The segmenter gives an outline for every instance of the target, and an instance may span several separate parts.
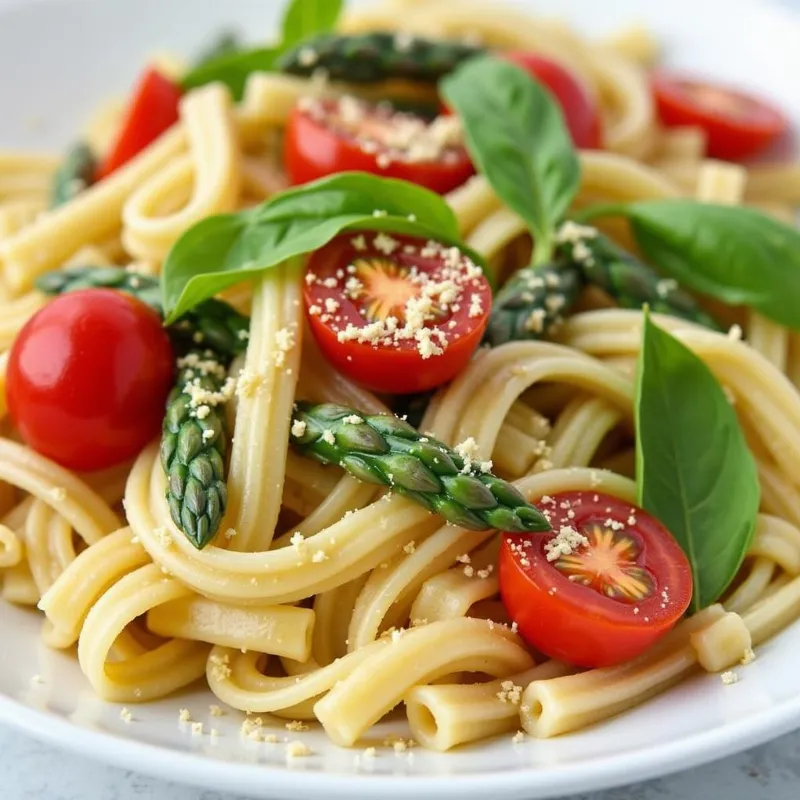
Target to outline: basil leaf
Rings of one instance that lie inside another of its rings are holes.
[[[709,204],[688,200],[661,200],[632,203],[625,208],[639,247],[650,262],[684,286],[732,305],[746,304],[778,323],[800,331],[800,232],[751,208]]]
[[[276,47],[265,47],[226,54],[200,65],[188,73],[181,81],[181,87],[185,91],[213,82],[222,82],[229,88],[235,100],[240,101],[243,95],[246,83],[250,75],[256,72],[270,72],[282,50]]]
[[[580,181],[580,165],[559,106],[550,93],[519,67],[489,56],[471,60],[441,82],[440,89],[447,102],[462,118],[468,150],[476,165],[503,201],[526,221],[536,240],[535,263],[542,263],[550,258],[554,233],[578,190]]]
[[[196,69],[220,58],[241,51],[243,46],[239,33],[234,30],[223,30],[205,47],[195,59],[193,68]]]
[[[343,0],[294,0],[288,6],[284,15],[282,29],[283,34],[282,49],[287,49],[313,36],[333,30],[340,15],[343,5]]]
[[[720,385],[703,361],[675,338],[652,323],[645,312],[642,346],[638,366],[635,402],[638,494],[640,505],[662,522],[685,551],[692,569],[694,591],[691,607],[695,612],[716,601],[732,581],[742,563],[754,534],[760,499],[760,489],[755,461],[747,446],[737,418]]]
[[[189,72],[180,83],[185,91],[217,80],[227,85],[236,101],[241,99],[248,77],[255,72],[268,72],[273,70],[278,56],[307,38],[333,30],[343,7],[343,0],[291,0],[283,16],[281,41],[273,46],[248,49],[237,48],[231,52],[224,52],[217,57],[200,64]]]
[[[414,184],[364,173],[340,173],[280,194],[259,207],[238,213],[207,218],[190,228],[175,244],[168,255],[162,271],[163,306],[170,322],[199,303],[230,286],[250,278],[291,258],[320,248],[341,232],[350,229],[380,230],[432,239],[461,248],[478,264],[483,264],[481,257],[461,242],[456,217],[442,196]]]

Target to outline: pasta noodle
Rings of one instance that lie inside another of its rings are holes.
[[[43,641],[52,648],[76,648],[79,665],[98,697],[119,704],[157,700],[202,678],[220,701],[240,711],[319,722],[334,743],[351,747],[379,720],[404,703],[412,735],[423,746],[440,751],[520,729],[543,739],[587,727],[639,705],[697,670],[726,671],[800,616],[800,335],[754,312],[739,313],[747,343],[676,317],[653,315],[658,324],[700,356],[728,392],[757,465],[762,500],[755,535],[737,579],[721,601],[685,619],[641,656],[618,666],[587,670],[533,656],[499,602],[498,533],[459,528],[405,497],[305,459],[288,449],[296,401],[340,403],[367,415],[387,413],[386,399],[348,380],[327,361],[304,326],[302,258],[295,258],[221,295],[250,318],[246,352],[230,367],[231,430],[228,506],[217,539],[197,550],[173,522],[157,444],[145,446],[133,463],[99,474],[71,473],[20,442],[5,405],[9,351],[22,328],[49,299],[34,287],[41,274],[73,265],[122,266],[141,276],[158,275],[172,246],[192,225],[210,216],[248,209],[289,185],[279,160],[281,139],[292,111],[302,99],[370,93],[362,87],[270,73],[250,75],[238,106],[222,84],[210,84],[184,95],[178,122],[127,164],[57,208],[46,208],[58,158],[0,151],[0,579],[3,601],[36,606],[44,613]],[[472,438],[475,460],[486,459],[529,500],[571,491],[602,492],[630,505],[636,502],[633,405],[643,314],[615,307],[601,291],[585,290],[579,308],[548,341],[519,341],[481,352],[429,403],[420,429],[454,448]],[[658,60],[658,43],[636,26],[600,43],[590,43],[558,21],[538,20],[476,1],[414,0],[390,0],[346,15],[339,28],[347,32],[387,31],[464,39],[558,57],[583,80],[603,114],[606,150],[580,152],[582,182],[573,211],[593,204],[694,197],[705,202],[757,205],[786,220],[800,202],[800,166],[738,166],[706,158],[707,137],[700,127],[660,127],[644,72]],[[484,257],[498,282],[525,263],[531,247],[527,224],[498,198],[485,178],[477,175],[445,196],[467,244]],[[121,125],[121,106],[117,102],[98,113],[86,135],[98,153],[106,151]],[[627,222],[597,223],[623,246],[634,248]]]

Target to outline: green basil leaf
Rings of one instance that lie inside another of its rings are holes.
[[[206,46],[195,59],[193,63],[193,69],[196,69],[220,58],[226,56],[239,52],[244,48],[239,33],[234,30],[221,30]]]
[[[190,71],[181,81],[181,87],[185,91],[213,82],[222,82],[229,88],[236,101],[242,98],[247,80],[253,72],[267,72],[271,71],[277,58],[282,51],[276,47],[264,47],[225,54],[203,64]]]
[[[446,101],[460,116],[463,122],[467,146],[475,164],[504,202],[527,222],[537,244],[536,262],[549,259],[554,233],[578,190],[580,181],[580,165],[559,106],[550,93],[519,67],[490,56],[470,60],[440,83],[440,89]]]
[[[754,534],[760,499],[760,489],[755,461],[748,448],[734,410],[714,376],[702,360],[678,340],[652,323],[646,312],[637,378],[635,402],[638,494],[640,505],[664,524],[685,551],[691,565],[694,587],[691,609],[698,611],[719,599],[740,568]]]
[[[676,279],[681,285],[733,305],[746,304],[778,323],[800,331],[800,232],[751,208],[709,204],[688,200],[660,200],[631,203],[625,209],[638,244],[646,258],[664,273]]]
[[[283,34],[282,49],[288,49],[313,36],[333,30],[340,15],[343,5],[343,0],[294,0],[288,6],[284,15],[282,29]]]
[[[259,207],[239,213],[208,218],[191,227],[175,244],[168,255],[162,273],[163,305],[169,321],[174,320],[199,303],[230,286],[250,278],[289,259],[320,248],[341,232],[350,229],[380,230],[432,239],[461,248],[479,265],[483,264],[481,257],[461,242],[455,215],[441,196],[414,184],[364,173],[340,173],[280,194]]]
[[[283,52],[310,37],[333,30],[343,7],[343,0],[291,0],[284,12],[281,41],[273,46],[245,49],[239,47],[219,53],[217,57],[201,62],[181,80],[182,89],[186,91],[211,82],[222,82],[228,87],[236,100],[241,100],[248,77],[255,72],[268,72],[273,70],[277,59]]]

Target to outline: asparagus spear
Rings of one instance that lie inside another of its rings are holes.
[[[198,344],[214,350],[220,356],[233,357],[245,351],[249,320],[225,302],[211,298],[202,303],[189,312],[170,328],[172,337],[191,346]],[[87,288],[111,288],[130,294],[154,309],[158,314],[163,314],[160,285],[157,277],[134,274],[120,267],[92,267],[76,266],[44,274],[36,282],[37,288],[45,294],[56,295]]]
[[[51,190],[50,207],[54,208],[66,203],[90,185],[93,181],[97,162],[91,148],[84,142],[79,142],[69,150],[64,160],[54,175]]]
[[[512,341],[544,338],[566,315],[577,300],[583,285],[583,280],[580,269],[572,263],[554,264],[523,268],[517,271],[498,293],[495,299],[484,340],[493,347]]]
[[[333,404],[317,404],[297,403],[291,435],[292,443],[299,452],[324,464],[337,464],[358,479],[387,486],[459,526],[474,530],[497,529],[512,532],[546,532],[551,527],[539,510],[528,502],[513,485],[491,474],[489,462],[480,464],[439,442],[424,436],[402,420],[388,415],[361,416],[353,409]]]
[[[198,549],[202,549],[214,538],[224,514],[227,502],[227,488],[225,480],[225,460],[227,437],[223,405],[230,391],[224,366],[215,359],[213,351],[193,350],[178,361],[179,372],[175,386],[169,397],[163,424],[160,452],[161,463],[167,476],[167,498],[172,519]]]
[[[325,71],[331,80],[355,83],[376,83],[391,79],[398,79],[434,85],[439,79],[453,71],[462,62],[485,52],[485,48],[461,42],[429,39],[403,34],[378,32],[354,35],[325,34],[304,42],[281,56],[277,63],[278,69],[287,73],[302,76],[310,76],[317,70]]]
[[[566,222],[559,231],[557,252],[564,258],[570,259],[580,270],[585,281],[604,290],[623,308],[640,309],[647,304],[652,311],[682,318],[715,330],[721,330],[715,320],[702,309],[692,295],[681,288],[675,280],[662,278],[657,272],[618,246],[594,228]]]

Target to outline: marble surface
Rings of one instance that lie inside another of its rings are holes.
[[[0,725],[0,800],[246,800],[239,795],[225,794],[177,785],[99,764],[35,741],[10,728]],[[753,750],[706,766],[664,778],[613,790],[573,796],[570,800],[733,800],[796,800],[800,783],[800,731]],[[777,0],[783,4],[800,10],[800,0]]]

